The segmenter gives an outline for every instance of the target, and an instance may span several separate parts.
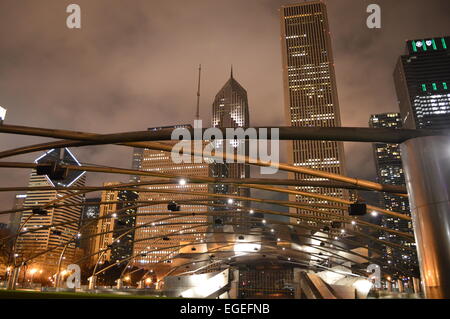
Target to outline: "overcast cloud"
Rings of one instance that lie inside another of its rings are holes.
[[[248,91],[251,121],[253,126],[284,125],[279,17],[278,8],[283,4],[299,2],[286,0],[228,0],[224,1],[202,0],[70,0],[0,0],[0,105],[8,108],[7,123],[12,124],[105,133],[145,129],[149,127],[192,122],[195,110],[197,66],[202,63],[201,117],[209,125],[213,98],[228,78],[233,63],[235,77]],[[398,110],[392,75],[397,58],[405,51],[405,40],[450,34],[450,2],[446,0],[328,0],[328,5],[343,126],[367,126],[370,114]],[[125,147],[103,146],[73,149],[80,161],[128,168],[131,164],[131,150]],[[347,143],[346,149],[348,172],[351,176],[375,180],[375,173],[370,145]],[[27,186],[29,170],[0,169],[0,186]],[[67,30],[65,7],[71,3],[80,4],[82,11],[82,30]],[[366,8],[369,3],[378,3],[382,9],[382,29],[370,30],[365,26]],[[4,150],[38,142],[46,139],[0,134],[0,149]],[[105,181],[117,180],[126,181],[127,176],[88,174],[88,185],[98,185]],[[14,193],[0,193],[0,210],[10,209]],[[5,160],[32,161],[38,153]]]

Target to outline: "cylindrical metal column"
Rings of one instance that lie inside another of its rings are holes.
[[[413,283],[414,293],[420,293],[420,281],[419,279],[414,277],[412,280],[413,280]]]
[[[401,149],[403,165],[405,171],[406,183],[408,191],[417,246],[419,262],[425,297],[435,299],[450,298],[450,163],[450,137],[442,136],[434,136],[411,139],[401,144]]]
[[[401,293],[405,292],[404,291],[403,281],[400,279],[397,280],[398,291]]]
[[[21,269],[20,265],[16,267],[14,267],[10,273],[7,283],[7,290],[15,290]]]
[[[392,292],[392,284],[391,280],[388,280],[387,283],[387,288],[388,292]]]
[[[88,278],[89,285],[88,286],[88,290],[95,290],[96,288],[97,275],[96,277],[95,275]]]
[[[116,286],[118,290],[122,289],[123,287],[123,282],[122,278],[119,278],[117,281],[117,286]]]

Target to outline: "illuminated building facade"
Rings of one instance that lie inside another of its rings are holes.
[[[212,126],[220,128],[241,128],[245,129],[249,127],[249,112],[247,92],[236,80],[233,75],[233,69],[231,69],[230,78],[216,95],[212,107]],[[239,163],[212,163],[210,171],[210,176],[217,178],[250,178],[250,165]],[[210,186],[211,192],[218,194],[230,194],[249,197],[251,191],[246,188],[239,188],[231,185],[215,184]],[[242,153],[248,155],[248,142],[240,140],[228,140],[226,141],[215,141],[218,147],[222,147],[221,143],[232,143],[236,153],[242,147]],[[245,217],[248,213],[244,212],[241,213],[234,213],[232,218],[223,215],[221,219],[241,225],[240,228],[246,228]],[[227,199],[214,201],[217,205],[227,205]],[[234,205],[245,206],[249,204],[239,201],[235,201]],[[212,210],[223,210],[223,207],[217,207]]]
[[[142,168],[142,160],[144,148],[135,148],[133,149],[132,160],[132,169],[135,170],[141,170]],[[137,175],[133,175],[131,176],[130,177],[130,182],[138,183],[140,180],[141,176]]]
[[[58,201],[58,204],[66,205],[73,204],[73,206],[68,206],[48,208],[46,216],[33,214],[31,209],[34,207],[44,205],[68,195],[74,194],[74,191],[62,190],[41,190],[37,191],[27,191],[26,198],[24,204],[24,208],[30,208],[30,210],[24,211],[22,215],[21,224],[28,220],[24,226],[23,230],[38,230],[33,232],[24,234],[18,237],[16,251],[18,254],[18,260],[25,258],[52,248],[55,248],[51,251],[35,259],[35,263],[47,271],[51,271],[55,270],[62,250],[65,243],[78,238],[78,228],[82,210],[80,205],[84,200],[84,195],[78,195]],[[55,187],[84,186],[86,177],[85,172],[79,171],[70,171],[68,175],[62,180],[55,180],[46,175],[36,175],[36,170],[33,170],[30,176],[29,187],[48,186]],[[54,149],[50,150],[34,161],[38,164],[55,161],[69,165],[81,165],[68,148],[63,149]],[[65,254],[64,264],[70,263],[74,257],[76,245],[74,241],[67,246]],[[77,222],[40,230],[38,229],[52,224],[60,224],[72,221],[78,221]],[[54,247],[61,245],[57,248]]]
[[[326,5],[319,0],[284,6],[280,9],[283,76],[286,121],[288,125],[298,127],[336,127],[341,126],[340,114],[330,33]],[[345,174],[343,143],[328,141],[293,141],[289,147],[290,163],[298,167],[309,168],[339,174]],[[310,187],[296,187],[297,190],[311,192],[341,198],[347,198],[347,192],[339,189]],[[299,180],[322,181],[326,179],[301,174],[296,174],[289,177]],[[296,196],[297,201],[307,203],[326,203],[326,201]],[[298,213],[315,214],[307,211],[297,210]]]
[[[425,39],[407,41],[407,54],[400,57],[394,72],[394,78],[401,115],[405,128],[413,128],[446,129],[450,128],[450,41],[450,37],[440,37]]]
[[[6,117],[6,112],[8,111],[4,108],[0,106],[0,124],[2,124]]]
[[[83,250],[86,255],[92,255],[95,251],[95,235],[97,231],[97,227],[98,221],[96,220],[99,216],[100,209],[100,205],[98,204],[102,198],[98,197],[96,198],[90,198],[85,200],[85,204],[82,209],[82,213],[80,221],[80,231],[81,237],[78,243],[79,247]]]
[[[22,212],[16,212],[11,214],[10,213],[9,224],[9,228],[12,233],[16,233],[19,227],[20,227],[20,223],[22,216]],[[26,196],[26,194],[16,194],[15,197],[13,207],[12,209],[14,210],[18,209],[22,209],[25,202]]]
[[[132,252],[135,232],[132,228],[136,225],[136,213],[135,202],[138,197],[138,192],[126,190],[102,190],[101,201],[110,203],[101,204],[99,211],[99,219],[97,225],[96,233],[101,235],[94,238],[94,253],[103,250],[110,246],[110,249],[106,250],[104,254],[99,254],[92,257],[93,264],[99,260],[100,263],[109,262],[116,262],[131,256]],[[107,187],[121,184],[117,182],[103,183]],[[123,237],[115,241],[119,236]]]
[[[383,184],[405,186],[405,178],[401,158],[400,148],[398,144],[374,143],[373,145],[378,181]],[[417,263],[417,257],[416,253],[408,254],[385,247],[385,258],[387,263],[404,267],[412,270]],[[402,120],[399,113],[384,113],[372,115],[369,122],[369,126],[373,128],[402,128]],[[384,207],[389,210],[397,212],[410,216],[410,210],[408,198],[387,193],[383,193],[383,197]],[[413,233],[413,229],[411,221],[402,220],[391,216],[383,215],[380,220],[383,227],[407,233]],[[393,234],[384,232],[380,234],[380,239],[391,241],[409,247],[415,247],[415,244]]]
[[[208,222],[206,216],[196,216],[195,213],[207,211],[207,206],[194,203],[180,203],[180,213],[191,213],[190,215],[171,219],[161,220],[161,219],[175,216],[168,208],[168,203],[150,205],[139,208],[136,223],[137,227],[133,251],[133,255],[143,255],[135,259],[136,264],[141,267],[149,268],[157,272],[171,267],[171,258],[179,253],[179,248],[172,248],[183,242],[201,241],[205,237],[206,225],[194,228],[195,224],[200,224]],[[205,163],[183,163],[177,164],[172,161],[170,153],[164,151],[145,149],[143,153],[142,164],[142,170],[146,172],[164,173],[187,176],[208,176],[209,166]],[[203,199],[198,195],[182,194],[176,192],[208,192],[208,185],[199,183],[189,183],[189,181],[184,181],[177,184],[168,184],[141,186],[152,192],[140,192],[138,201],[172,201],[176,202]],[[179,125],[148,129],[157,130],[167,128],[191,128],[191,125]],[[159,177],[141,176],[141,182],[161,180]],[[162,239],[170,233],[175,233],[169,240]],[[174,193],[159,193],[157,190],[171,191]],[[163,144],[173,145],[174,142],[164,142]]]

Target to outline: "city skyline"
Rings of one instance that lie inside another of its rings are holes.
[[[418,0],[381,1],[377,4],[347,0],[274,1],[262,0],[218,2],[196,0],[182,8],[157,1],[136,0],[135,6],[125,7],[118,1],[106,11],[99,3],[82,0],[67,7],[66,30],[57,30],[58,15],[48,16],[31,2],[0,8],[13,16],[27,4],[27,15],[37,17],[31,30],[7,17],[0,19],[0,37],[3,24],[15,24],[17,37],[0,43],[0,95],[0,144],[5,140],[0,167],[0,287],[15,296],[28,288],[32,294],[44,292],[214,299],[411,299],[442,299],[450,296],[450,232],[450,167],[448,163],[450,143],[450,21],[441,11],[446,2],[426,6]],[[225,153],[239,153],[234,160],[221,163],[221,149],[226,142]],[[66,6],[46,0],[55,11]],[[227,64],[229,75],[224,82],[222,69]],[[201,136],[196,128],[210,125]],[[81,6],[83,10],[83,27],[79,24]],[[218,17],[203,13],[221,11]]]
[[[298,127],[342,127],[334,64],[334,60],[327,8],[325,4],[319,1],[312,1],[289,6],[283,6],[280,16],[283,62],[283,78],[286,125]],[[300,141],[289,143],[288,153],[289,163],[299,167],[322,170],[330,173],[346,175],[345,159],[343,146],[343,142],[327,141]],[[303,187],[296,187],[299,191],[316,193],[348,200],[348,192],[342,189]],[[290,179],[316,181],[325,180],[303,174],[290,174]],[[291,196],[291,200],[295,200],[301,203],[323,202],[323,200],[313,199],[302,196]],[[318,215],[308,211],[297,209],[290,209],[294,212]]]
[[[102,81],[103,77],[96,78],[96,82],[103,83],[96,94],[87,94],[91,90],[79,80],[86,78],[87,65],[80,64],[87,53],[77,50],[77,45],[98,37],[124,36],[123,27],[129,26],[132,20],[123,19],[109,31],[97,26],[104,24],[104,18],[92,23],[76,35],[70,34],[67,30],[55,28],[49,34],[47,29],[57,23],[56,18],[48,19],[38,17],[27,11],[28,21],[35,21],[36,32],[47,30],[48,37],[37,37],[39,43],[27,37],[19,26],[15,36],[24,40],[33,48],[34,58],[26,54],[16,55],[17,69],[5,68],[0,77],[0,81],[9,81],[1,93],[2,105],[8,109],[7,122],[29,125],[39,124],[49,127],[57,127],[63,123],[75,130],[109,132],[111,123],[122,130],[151,127],[158,122],[171,124],[175,121],[183,123],[182,116],[194,117],[197,68],[199,62],[203,63],[201,106],[201,118],[206,119],[209,113],[207,105],[223,80],[223,75],[233,63],[236,73],[251,94],[250,103],[255,108],[254,125],[282,124],[283,117],[282,77],[279,44],[278,9],[282,5],[296,1],[250,2],[236,4],[244,8],[252,6],[255,17],[253,23],[235,14],[233,27],[250,27],[251,33],[244,33],[232,41],[220,29],[225,28],[229,33],[231,26],[227,19],[216,21],[216,38],[211,38],[193,25],[181,33],[196,32],[198,36],[194,46],[187,52],[187,56],[168,69],[177,79],[176,86],[180,94],[172,95],[167,102],[174,107],[159,108],[163,104],[159,96],[168,96],[168,91],[175,87],[166,80],[158,84],[149,75],[155,72],[150,65],[137,71],[137,65],[130,60],[124,60],[132,84],[118,89],[120,77],[115,76],[117,68],[108,71],[108,80]],[[364,29],[366,5],[350,1],[343,1],[338,4],[327,1],[332,34],[343,126],[366,126],[367,115],[381,111],[397,111],[395,92],[392,86],[392,68],[400,54],[404,53],[404,44],[407,39],[413,39],[440,36],[449,20],[442,17],[447,1],[435,1],[425,5],[418,1],[399,1],[395,7],[387,1],[380,1],[383,11],[383,27],[379,30]],[[356,149],[356,154],[347,165],[351,176],[365,178],[375,178],[375,173],[370,146],[346,143],[346,153]],[[130,157],[128,149],[116,148],[116,156],[112,157],[105,147],[97,147],[90,149],[74,149],[74,153],[85,161],[98,163],[111,161],[114,166],[129,167]],[[22,67],[29,65],[37,72],[45,62],[48,49],[52,50],[53,62],[65,68],[57,70],[38,80]],[[114,49],[119,51],[128,50],[136,59],[143,52],[152,52],[152,61],[161,58],[154,50],[146,50],[147,45],[141,45],[132,40],[130,50],[116,42]],[[0,182],[8,180],[19,185],[26,179],[26,172],[1,169]],[[142,27],[144,31],[153,26],[151,34],[160,39],[165,33],[161,31],[165,22],[157,18],[154,24],[144,23]],[[9,139],[1,136],[0,141],[6,148],[26,143],[33,139],[15,136]],[[131,121],[123,121],[126,110],[130,108],[141,114],[150,114],[152,109],[158,108],[157,114],[142,116]],[[5,42],[0,54],[5,62],[17,48],[14,43]],[[17,91],[7,85],[16,85],[18,80],[22,81],[23,89],[29,92],[32,99],[22,96],[18,98]],[[96,174],[88,174],[88,185],[101,185],[107,179]],[[139,2],[139,13],[133,8],[128,11],[126,17],[140,16],[150,5]],[[14,195],[2,193],[0,198],[6,209],[12,207]],[[47,90],[33,91],[41,85],[58,88],[51,99]],[[258,107],[272,105],[277,112],[270,114],[258,111]],[[94,15],[99,7],[84,2],[83,7]],[[188,19],[196,15],[194,10],[179,13],[181,19]],[[208,55],[221,49],[219,60],[212,63]],[[16,25],[7,18],[0,22],[5,25],[4,31]],[[88,57],[100,67],[107,65],[98,62],[98,56],[93,52]],[[212,39],[227,39],[229,49],[222,50],[222,44]],[[216,4],[225,12],[229,12],[232,0],[229,4]],[[109,47],[106,42],[98,42],[99,53]],[[233,47],[240,47],[242,54],[230,56]],[[106,55],[105,63],[111,63],[117,58],[113,55]],[[407,16],[400,27],[394,27],[396,20]],[[13,13],[22,8],[20,4],[8,7]],[[62,72],[75,75],[62,81]],[[109,13],[113,16],[124,10],[115,11],[118,5]],[[107,99],[106,92],[117,91]],[[152,36],[141,43],[152,43]],[[372,87],[377,87],[377,94],[372,94]],[[265,32],[255,33],[256,26]],[[134,40],[143,36],[137,31]],[[165,41],[164,50],[172,47]],[[69,48],[75,49],[76,56],[69,52]],[[173,42],[173,49],[178,48],[178,42]],[[58,44],[56,38],[67,39]],[[55,103],[66,107],[54,108]],[[373,77],[364,77],[368,71]],[[205,8],[211,8],[212,4],[208,3]],[[420,27],[415,23],[420,18]],[[31,158],[23,155],[24,161]],[[162,111],[171,115],[158,114]],[[265,69],[260,68],[261,63],[265,65]],[[88,119],[87,112],[93,112]],[[352,10],[344,10],[351,5]],[[260,91],[261,84],[266,89]],[[287,157],[282,151],[282,159]],[[206,4],[199,0],[198,5]],[[259,58],[253,59],[256,52]],[[65,85],[71,88],[68,93]],[[48,6],[59,7],[53,3]],[[163,92],[155,95],[156,90]],[[23,116],[26,109],[28,116]],[[76,106],[77,111],[70,110]]]

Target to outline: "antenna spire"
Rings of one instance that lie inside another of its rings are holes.
[[[201,75],[201,64],[199,64],[198,75],[198,83],[197,100],[196,116],[196,120],[199,120],[200,118],[200,93]]]
[[[230,75],[232,79],[233,77],[233,66],[231,63],[231,75]]]

